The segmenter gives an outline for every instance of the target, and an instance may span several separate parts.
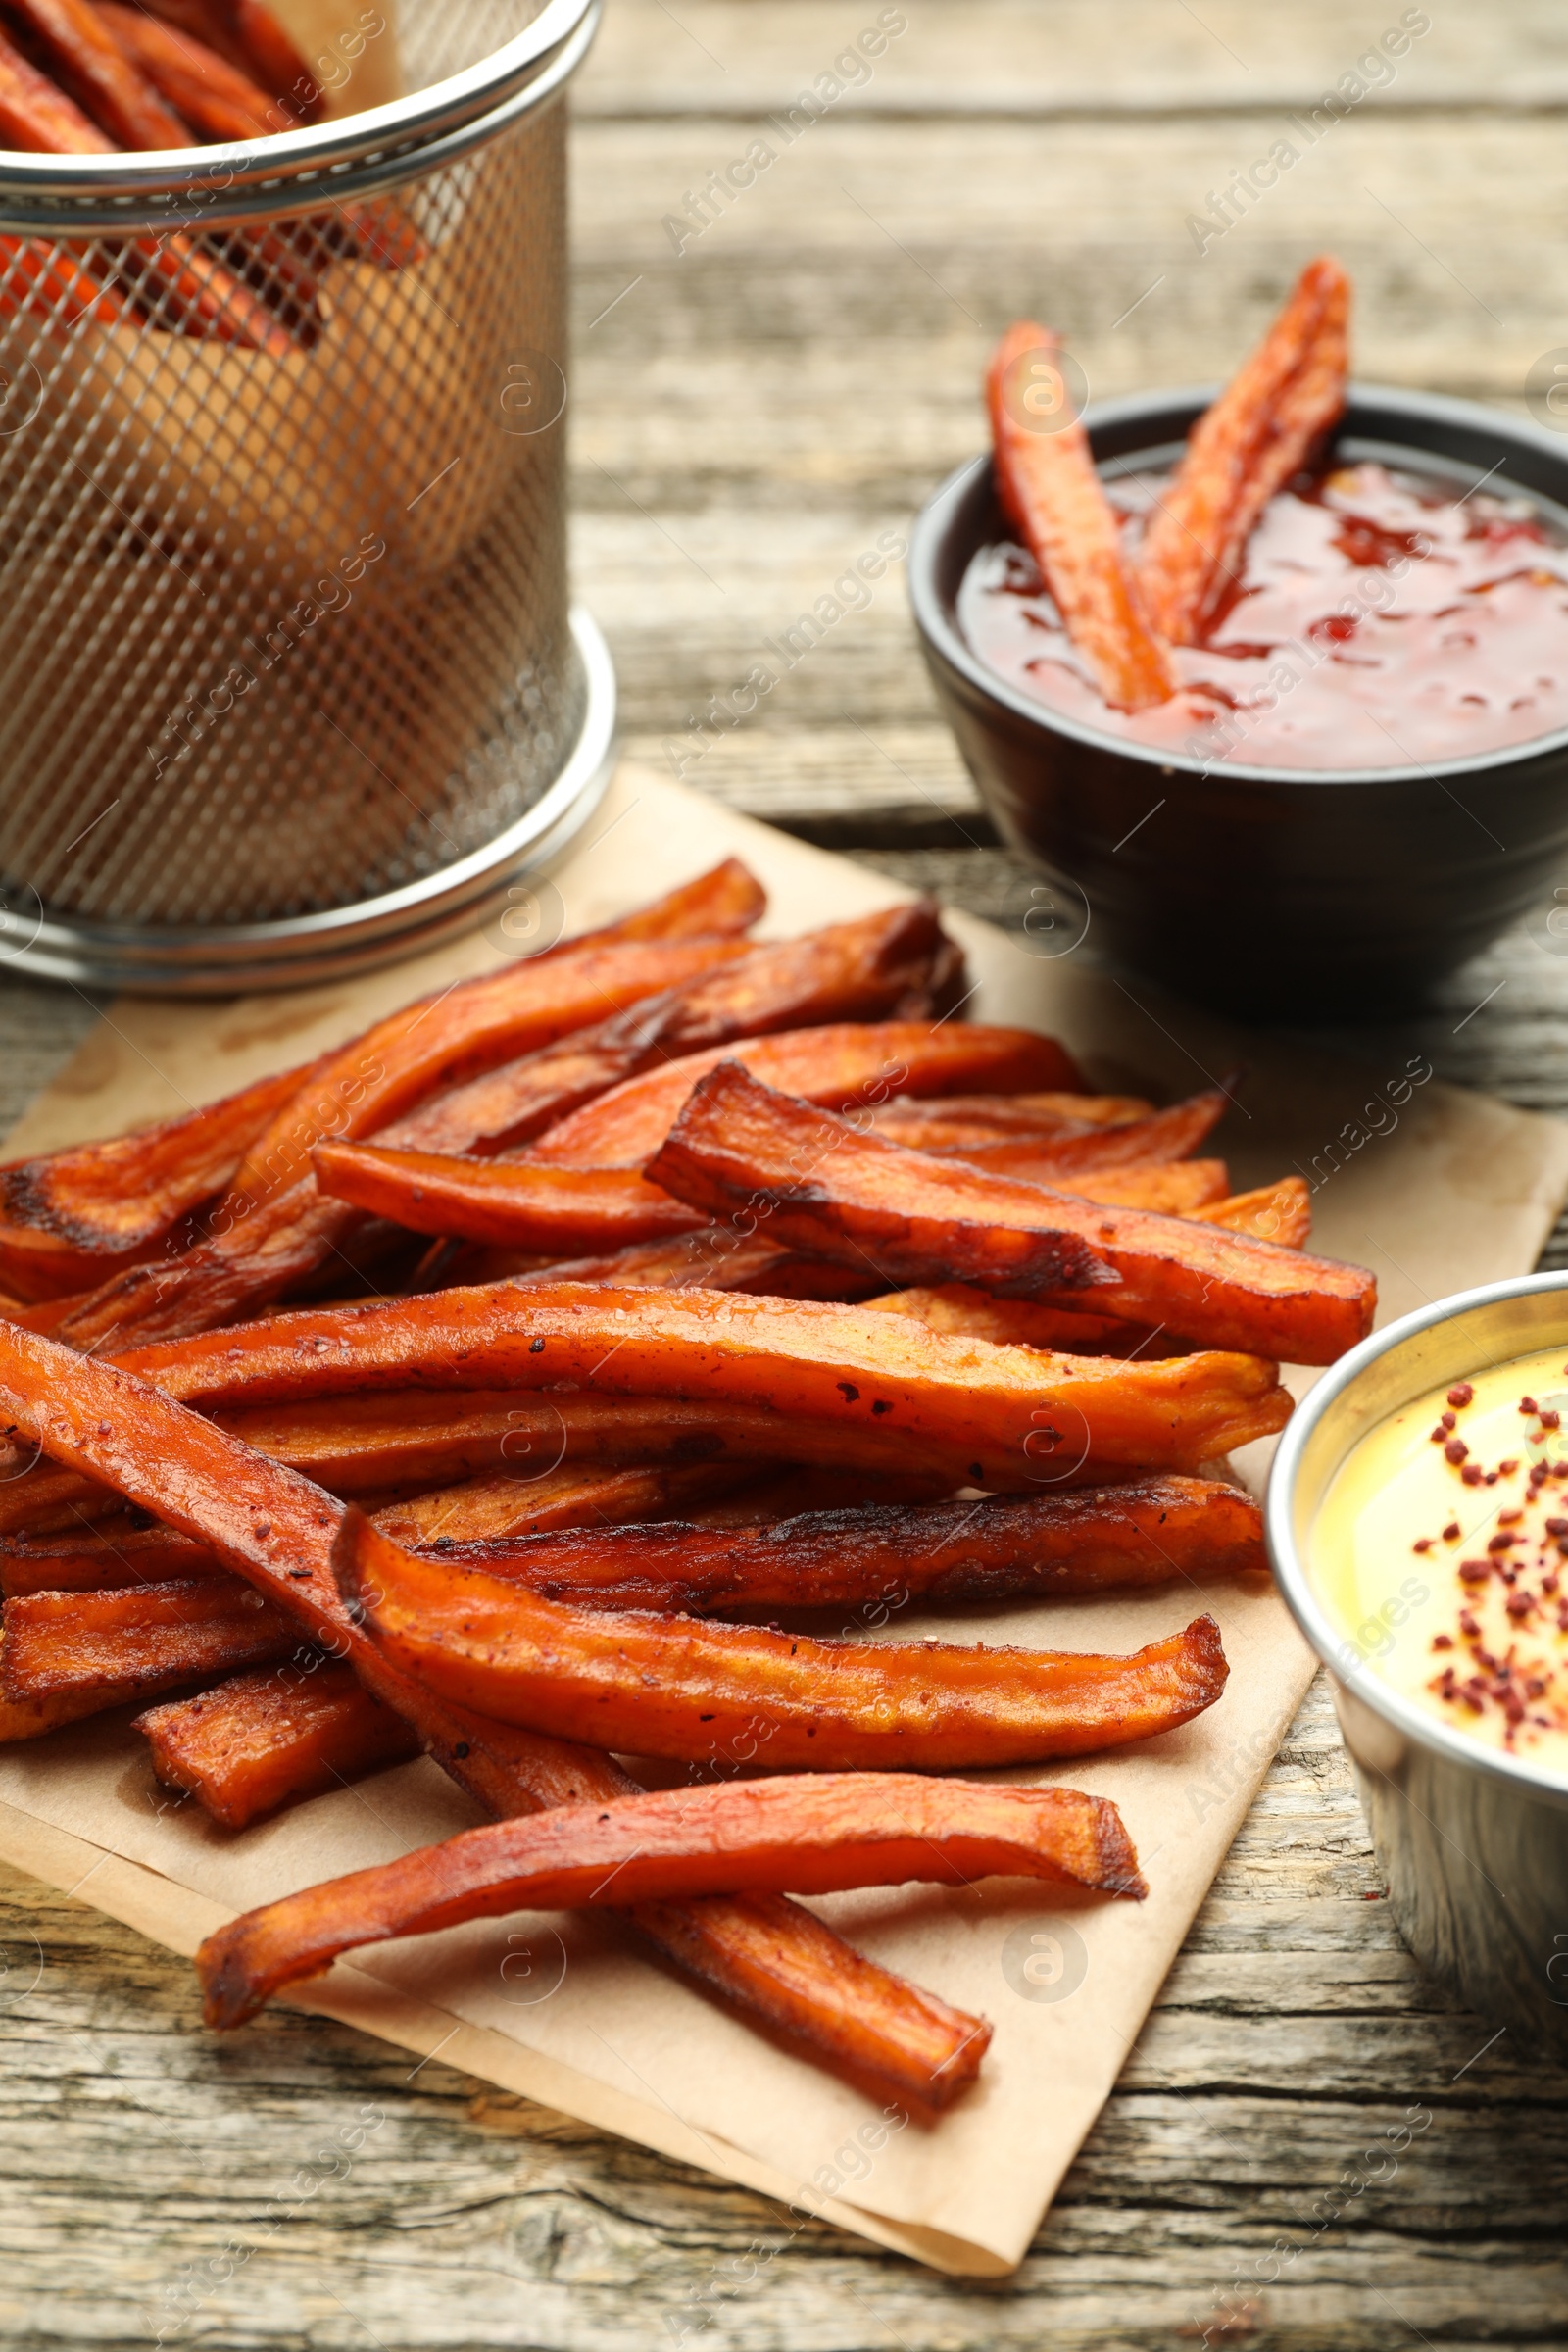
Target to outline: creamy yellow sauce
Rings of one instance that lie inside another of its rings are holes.
[[[1562,1346],[1471,1375],[1391,1415],[1359,1441],[1330,1485],[1307,1539],[1307,1574],[1344,1638],[1339,1662],[1346,1675],[1371,1672],[1426,1713],[1490,1748],[1511,1753],[1543,1772],[1568,1781],[1568,1348]]]

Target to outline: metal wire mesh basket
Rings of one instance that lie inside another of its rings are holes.
[[[564,86],[594,31],[598,0],[405,0],[397,27],[408,97],[265,142],[153,155],[8,156],[0,168],[0,957],[56,974],[180,990],[285,984],[375,960],[461,922],[582,815],[606,770],[613,718],[613,674],[591,623],[567,610],[564,491]]]

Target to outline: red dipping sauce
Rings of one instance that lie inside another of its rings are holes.
[[[1149,748],[1220,762],[1310,769],[1415,766],[1463,759],[1568,728],[1568,541],[1530,500],[1454,489],[1373,463],[1302,477],[1269,504],[1246,550],[1242,576],[1199,647],[1174,649],[1181,689],[1168,703],[1134,715],[1107,706],[1073,647],[1031,556],[1013,543],[990,545],[972,558],[958,595],[957,621],[972,650],[1000,678],[1069,718]],[[1149,471],[1107,481],[1130,559],[1168,475]]]

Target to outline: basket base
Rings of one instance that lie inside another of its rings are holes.
[[[314,984],[375,967],[472,928],[505,900],[508,887],[522,870],[538,868],[564,849],[604,795],[613,761],[617,701],[613,665],[602,634],[584,608],[571,613],[571,632],[583,668],[586,692],[581,730],[560,773],[533,808],[477,852],[404,888],[342,907],[286,920],[246,925],[166,928],[83,923],[12,903],[0,917],[0,963],[38,977],[91,986],[172,996],[229,996]]]

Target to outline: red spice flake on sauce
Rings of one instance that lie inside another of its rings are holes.
[[[1450,1463],[1458,1464],[1466,1460],[1470,1449],[1462,1439],[1454,1437],[1448,1439],[1444,1448],[1446,1457]]]
[[[1558,1669],[1544,1658],[1519,1659],[1512,1640],[1500,1660],[1489,1647],[1481,1612],[1498,1605],[1489,1597],[1494,1573],[1499,1584],[1500,1618],[1511,1636],[1537,1624],[1568,1634],[1568,1597],[1560,1596],[1561,1574],[1555,1560],[1548,1566],[1548,1549],[1568,1557],[1568,1513],[1531,1520],[1533,1509],[1545,1509],[1547,1482],[1564,1474],[1538,1462],[1531,1470],[1523,1503],[1497,1510],[1494,1532],[1486,1538],[1486,1553],[1455,1560],[1459,1595],[1454,1624],[1476,1670],[1461,1682],[1449,1664],[1426,1686],[1431,1692],[1480,1718],[1494,1710],[1504,1748],[1514,1750],[1521,1725],[1549,1730],[1568,1727],[1568,1705],[1550,1698]],[[1521,1464],[1512,1458],[1490,1471],[1466,1458],[1459,1474],[1467,1486],[1516,1476]],[[1455,1648],[1456,1635],[1445,1630],[1431,1636],[1430,1650],[1439,1654]],[[1453,1519],[1443,1532],[1446,1542],[1460,1541],[1460,1523]],[[1523,1407],[1546,1422],[1537,1399],[1526,1398]],[[1413,1548],[1430,1552],[1433,1540],[1422,1537]],[[1529,1708],[1544,1699],[1550,1711],[1532,1715]],[[1445,1440],[1446,1455],[1460,1442]]]
[[[1461,1408],[1467,1405],[1473,1400],[1474,1393],[1473,1385],[1461,1382],[1447,1392],[1446,1400],[1450,1406]]]

